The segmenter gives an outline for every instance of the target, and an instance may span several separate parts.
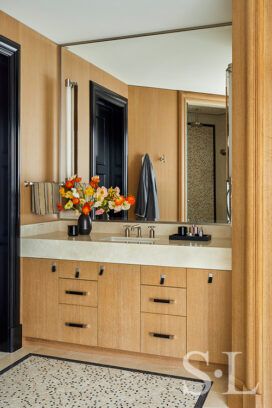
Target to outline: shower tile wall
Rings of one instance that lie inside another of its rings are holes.
[[[216,175],[216,222],[227,223],[226,212],[226,156],[223,156],[220,152],[221,149],[225,149],[226,145],[226,138],[225,121],[226,119],[225,114],[216,115],[208,114],[201,114],[201,112],[198,116],[198,120],[202,123],[215,125],[215,153]],[[188,118],[189,121],[194,121],[195,116],[189,113]],[[204,202],[200,204],[205,206]]]

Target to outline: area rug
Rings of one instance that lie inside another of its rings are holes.
[[[0,372],[0,408],[10,407],[15,408],[38,407],[47,408],[51,407],[58,408],[160,408],[198,408],[202,407],[213,383],[199,380],[118,367],[35,354],[29,354]]]

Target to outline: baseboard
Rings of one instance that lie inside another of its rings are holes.
[[[55,348],[67,351],[83,352],[85,353],[106,355],[113,356],[119,356],[121,357],[128,356],[147,361],[153,362],[159,364],[166,364],[179,367],[183,364],[183,359],[156,355],[146,354],[138,352],[133,352],[113,349],[109,349],[93,346],[78,345],[76,344],[53,341],[23,337],[23,345],[29,345]],[[195,367],[204,372],[208,373],[220,369],[224,374],[228,375],[228,365],[218,364],[212,363],[207,366],[205,362],[199,361],[191,361],[190,359],[190,364]]]

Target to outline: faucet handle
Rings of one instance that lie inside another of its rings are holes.
[[[124,225],[123,227],[125,230],[125,237],[129,237],[130,235],[130,225]]]
[[[155,238],[155,230],[156,226],[152,225],[147,227],[150,229],[149,236],[151,238]]]

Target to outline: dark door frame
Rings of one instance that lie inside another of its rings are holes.
[[[123,109],[123,152],[123,162],[122,167],[123,181],[123,185],[119,187],[121,187],[123,194],[127,194],[128,182],[128,115],[128,101],[127,99],[92,81],[90,81],[90,146],[90,178],[95,175],[96,169],[95,144],[96,126],[96,112],[95,107],[98,99],[103,99]]]
[[[20,45],[0,35],[0,54],[8,57],[9,83],[9,99],[8,103],[9,117],[8,154],[9,165],[8,188],[8,206],[9,210],[8,217],[9,226],[8,233],[8,273],[6,290],[7,296],[8,330],[5,337],[5,340],[0,343],[0,351],[13,352],[22,346],[22,328],[20,322],[20,157],[20,146],[19,142],[20,138]]]

